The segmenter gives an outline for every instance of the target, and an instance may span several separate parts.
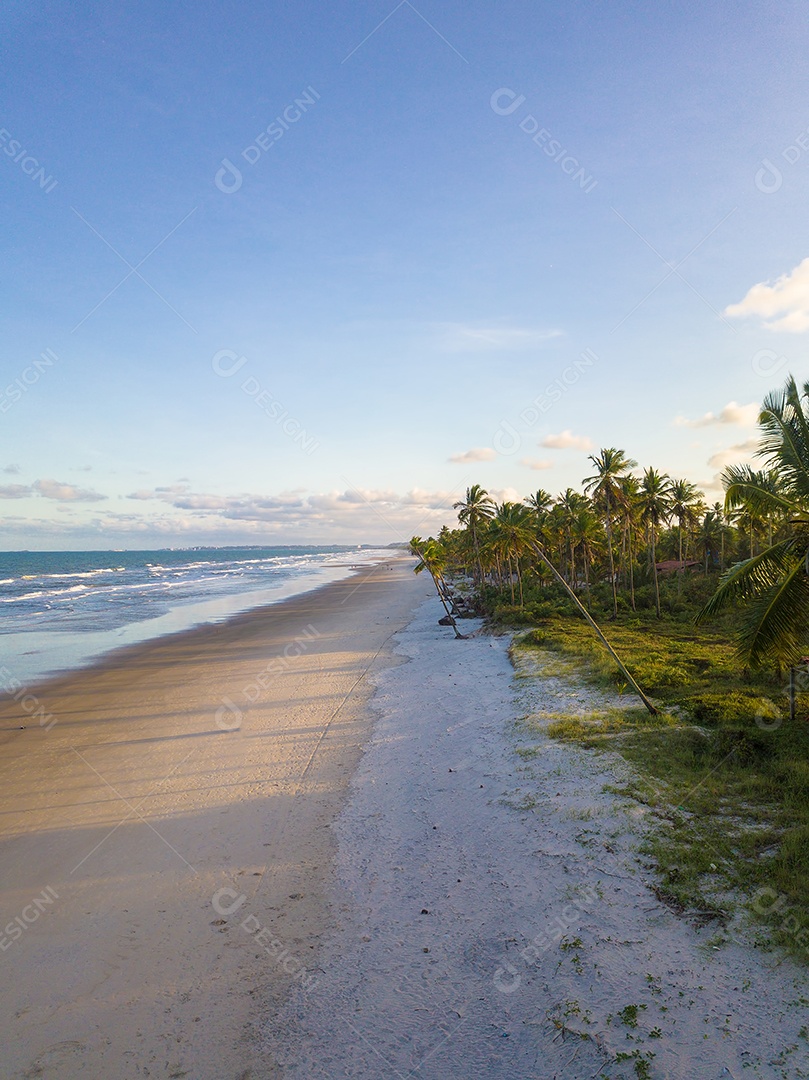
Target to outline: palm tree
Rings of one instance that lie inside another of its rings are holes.
[[[572,524],[571,535],[575,552],[579,552],[582,557],[588,606],[591,607],[590,578],[590,568],[602,545],[604,536],[601,524],[594,513],[590,505],[582,505],[576,512]]]
[[[636,465],[635,461],[626,457],[624,451],[614,448],[602,448],[598,456],[590,455],[589,458],[596,470],[595,475],[584,480],[584,490],[596,502],[602,503],[604,508],[604,518],[613,595],[613,617],[617,618],[618,610],[617,595],[611,527],[613,510],[620,497],[619,479]]]
[[[678,595],[681,591],[682,577],[684,569],[683,548],[683,534],[686,524],[693,526],[695,522],[695,508],[701,499],[701,494],[693,483],[685,480],[676,480],[671,482],[670,491],[670,513],[678,521],[678,559],[680,566],[678,573]]]
[[[491,524],[490,533],[491,541],[499,553],[508,563],[512,602],[515,602],[513,575],[515,569],[519,588],[520,608],[524,605],[522,576],[520,562],[526,551],[529,541],[534,539],[531,524],[531,514],[528,507],[512,502],[506,502],[497,508],[496,514]]]
[[[585,508],[589,508],[589,501],[578,492],[569,487],[557,500],[558,514],[567,542],[569,565],[569,579],[571,587],[575,588],[576,584],[575,553],[575,547],[573,539],[573,530],[578,514]]]
[[[748,466],[728,467],[723,474],[726,508],[747,507],[751,513],[764,520],[771,516],[784,516],[784,536],[762,551],[731,567],[722,577],[717,591],[698,617],[699,623],[737,598],[746,604],[737,638],[737,652],[744,663],[754,667],[772,663],[778,669],[795,664],[807,650],[809,639],[809,381],[799,387],[791,375],[782,390],[771,393],[763,402],[759,420],[763,440],[758,452],[778,478],[776,486]]]
[[[669,492],[670,502],[670,514],[678,520],[678,532],[679,562],[683,564],[683,534],[686,524],[693,524],[694,520],[693,509],[701,501],[701,494],[694,483],[684,480],[672,480]]]
[[[471,531],[476,561],[476,570],[478,583],[482,580],[482,568],[480,560],[479,541],[480,526],[493,517],[495,510],[495,504],[486,491],[480,485],[476,484],[471,487],[467,488],[465,501],[456,502],[453,508],[459,510],[458,516],[460,523],[466,525]]]
[[[708,574],[709,562],[716,564],[719,560],[724,528],[722,517],[721,506],[717,514],[716,506],[704,513],[697,535],[697,543],[703,554],[705,574]]]
[[[655,603],[657,618],[661,616],[657,561],[657,542],[660,528],[666,521],[670,513],[670,478],[650,467],[644,471],[639,490],[639,504],[642,522],[646,525],[650,559],[652,566],[655,591]]]
[[[440,541],[430,538],[423,540],[420,536],[415,536],[409,541],[409,546],[412,553],[418,556],[420,561],[413,570],[417,575],[426,569],[429,572],[447,616],[454,630],[456,639],[465,637],[459,632],[448,602],[449,590],[443,577],[447,564],[447,551]]]
[[[635,611],[634,566],[635,559],[633,544],[634,533],[639,523],[639,509],[638,505],[639,489],[639,482],[636,476],[629,474],[619,478],[620,494],[618,504],[622,533],[622,549],[626,549],[624,563],[628,566],[629,573],[630,603],[633,611]]]
[[[710,510],[719,525],[720,546],[719,563],[719,568],[722,573],[725,568],[725,542],[730,529],[728,516],[725,508],[723,504],[717,501]]]
[[[550,493],[540,488],[533,494],[525,498],[524,501],[534,514],[536,521],[537,527],[541,527],[543,520],[555,501]]]
[[[726,508],[741,534],[747,533],[748,557],[752,558],[757,552],[761,545],[772,546],[772,510],[763,511],[755,501],[751,502],[744,498],[739,498],[732,506],[726,502]],[[748,467],[744,472],[744,477],[747,484],[753,484],[760,489],[768,489],[774,494],[777,488],[777,482],[771,470],[756,471]],[[723,474],[723,483],[725,475],[732,476],[738,467],[729,467]]]
[[[557,563],[560,571],[564,571],[565,561],[564,553],[566,540],[565,519],[565,511],[557,501],[551,508],[546,517],[544,525],[544,536],[541,541],[552,547],[557,556]]]
[[[529,540],[528,545],[529,549],[535,553],[541,562],[569,595],[577,608],[593,629],[601,642],[616,662],[620,670],[631,687],[636,692],[651,715],[657,715],[658,711],[642,690],[623,663],[613,647],[609,642],[598,625],[576,595],[574,591],[559,572],[553,565],[541,545],[535,540]]]

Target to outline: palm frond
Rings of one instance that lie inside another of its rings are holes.
[[[722,480],[725,487],[725,509],[729,510],[744,507],[758,516],[765,517],[769,514],[785,512],[790,514],[799,513],[801,508],[794,500],[764,484],[760,474],[756,472],[748,465],[727,466],[722,475]]]
[[[737,599],[748,600],[759,596],[775,586],[779,580],[792,571],[796,565],[801,566],[801,561],[795,557],[794,544],[791,538],[772,546],[755,556],[731,567],[723,574],[716,592],[698,615],[696,621],[698,625],[714,615],[732,601]]]
[[[798,562],[774,584],[749,605],[741,620],[737,640],[737,653],[742,661],[754,667],[770,664],[781,667],[796,663],[806,652],[809,641],[809,582],[802,563]]]

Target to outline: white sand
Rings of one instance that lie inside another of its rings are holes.
[[[255,1036],[291,987],[308,978],[319,935],[327,925],[322,883],[334,853],[330,829],[369,731],[367,674],[387,659],[391,634],[405,623],[432,585],[412,574],[412,559],[399,560],[276,606],[114,654],[100,665],[37,688],[36,695],[57,723],[42,728],[22,701],[0,706],[0,1075],[6,1080],[133,1080],[174,1077],[195,1080],[267,1080],[278,1075],[273,1053]],[[241,710],[235,719],[225,699]]]
[[[411,662],[376,674],[378,723],[338,826],[339,848],[332,893],[335,928],[318,954],[319,982],[310,992],[297,988],[284,1011],[267,1021],[265,1035],[295,1080],[344,1077],[514,1080],[644,1076],[704,1080],[809,1077],[809,1041],[799,1030],[809,1023],[808,971],[743,942],[712,947],[716,926],[698,930],[658,902],[648,886],[655,880],[634,854],[644,823],[637,809],[602,790],[605,783],[620,783],[628,768],[622,760],[542,739],[540,755],[525,765],[516,754],[518,716],[533,712],[597,708],[602,696],[557,678],[515,682],[503,637],[458,641],[437,624],[438,604],[432,599],[396,640],[396,651]],[[630,1005],[637,1007],[637,1028],[626,1025],[616,1014]],[[637,1052],[642,1062],[615,1058]]]

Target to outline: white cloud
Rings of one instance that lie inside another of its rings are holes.
[[[726,307],[723,313],[730,317],[745,317],[753,315],[760,316],[766,329],[797,333],[809,330],[809,258],[805,258],[794,270],[779,277],[774,284],[759,283],[751,287],[741,301]]]
[[[505,351],[513,351],[538,347],[553,339],[564,335],[561,330],[512,327],[482,324],[443,323],[438,326],[438,347],[449,352],[486,351],[492,350]]]
[[[585,436],[578,436],[573,434],[568,428],[557,435],[551,434],[542,439],[538,445],[544,448],[563,449],[569,448],[583,450],[588,450],[593,448],[593,444],[592,440]]]
[[[16,475],[20,473],[20,466],[17,464],[10,464],[5,466],[2,471],[7,474]]]
[[[206,495],[182,495],[174,499],[169,499],[172,505],[180,509],[203,510],[224,510],[228,509],[232,501],[225,497]]]
[[[514,487],[508,487],[503,489],[489,489],[488,493],[493,500],[498,503],[509,502],[522,503],[523,498],[523,494],[519,493]]]
[[[549,469],[553,467],[553,462],[549,460],[539,460],[528,458],[522,458],[520,464],[533,470],[539,471]]]
[[[114,547],[130,544],[137,546],[210,543],[215,544],[252,543],[324,543],[385,543],[406,541],[411,535],[435,535],[443,525],[457,526],[457,513],[452,504],[464,497],[462,487],[447,491],[412,489],[403,494],[390,490],[347,487],[340,490],[312,493],[301,490],[286,490],[271,494],[242,493],[228,496],[186,490],[172,494],[168,488],[137,492],[130,496],[140,503],[128,513],[100,509],[90,519],[67,516],[68,520],[39,520],[5,517],[4,525],[18,520],[21,526],[8,528],[9,535],[22,536],[27,531],[47,545],[56,539],[83,547],[106,536]],[[491,491],[493,499],[519,501],[520,496],[509,488],[501,493]],[[7,492],[5,496],[11,498],[33,493],[23,486],[20,493]],[[58,509],[76,504],[78,500],[66,499]],[[151,506],[142,505],[145,499],[155,499]]]
[[[722,469],[731,464],[739,463],[743,460],[750,461],[760,445],[760,440],[754,437],[732,446],[725,450],[720,451],[711,456],[707,462],[710,467],[717,469]]]
[[[453,463],[459,463],[459,464],[492,460],[497,457],[496,450],[486,447],[474,448],[462,453],[457,453],[450,456],[449,461]]]
[[[9,485],[0,485],[0,498],[10,499],[21,498],[32,494],[32,488],[27,485],[11,484]]]
[[[188,490],[188,484],[175,484],[175,485],[156,487],[153,489],[140,489],[126,496],[127,499],[144,501],[151,500],[159,500],[171,503],[176,496],[185,494]]]
[[[714,501],[723,502],[724,492],[724,487],[721,477],[721,473],[717,472],[708,480],[702,480],[697,483],[697,488],[706,495],[708,502],[713,495]]]
[[[35,482],[31,487],[43,497],[63,502],[92,502],[105,500],[106,496],[90,490],[78,488],[73,485],[50,479],[42,479]]]
[[[760,406],[754,402],[743,406],[732,400],[716,414],[709,412],[698,418],[691,420],[681,416],[676,417],[674,421],[675,426],[681,426],[693,428],[727,424],[733,424],[746,427],[755,427],[760,413]]]

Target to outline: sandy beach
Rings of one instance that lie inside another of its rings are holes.
[[[191,1077],[195,1080],[243,1080],[278,1076],[275,1050],[263,1036],[264,1025],[294,985],[313,987],[316,977],[313,958],[328,920],[324,887],[336,849],[331,829],[369,733],[368,674],[392,661],[391,640],[432,586],[412,573],[412,560],[397,558],[328,586],[228,621],[120,651],[94,667],[52,680],[0,709],[2,764],[1,927],[2,1077],[96,1078]]]
[[[615,793],[626,781],[630,767],[616,754],[598,755],[525,729],[520,719],[561,712],[585,715],[611,701],[579,680],[510,664],[509,637],[482,634],[474,621],[463,624],[471,639],[458,642],[436,625],[436,602],[430,599],[396,640],[396,651],[407,663],[376,670],[375,735],[360,763],[349,800],[337,823],[338,855],[332,895],[337,922],[320,949],[321,978],[310,991],[294,986],[289,1002],[267,1032],[280,1051],[288,1080],[330,1080],[337,1077],[443,1080],[639,1080],[798,1080],[809,1075],[809,972],[777,952],[761,948],[760,934],[737,918],[724,933],[671,911],[654,893],[655,869],[637,850],[646,829],[648,808]],[[701,843],[696,822],[691,842]]]
[[[520,719],[565,711],[583,715],[604,705],[603,695],[572,678],[511,666],[508,635],[492,637],[471,619],[462,642],[436,623],[441,612],[429,581],[412,574],[412,560],[399,559],[275,606],[121,653],[97,667],[51,682],[35,692],[55,722],[42,727],[18,706],[3,709],[2,982],[4,1079],[190,1077],[196,1080],[331,1080],[342,1077],[513,1080],[798,1079],[809,1075],[809,977],[805,968],[755,945],[755,933],[738,920],[722,935],[671,911],[655,896],[655,871],[637,852],[648,823],[645,808],[618,795],[629,766],[616,754],[596,755],[523,729]]]

